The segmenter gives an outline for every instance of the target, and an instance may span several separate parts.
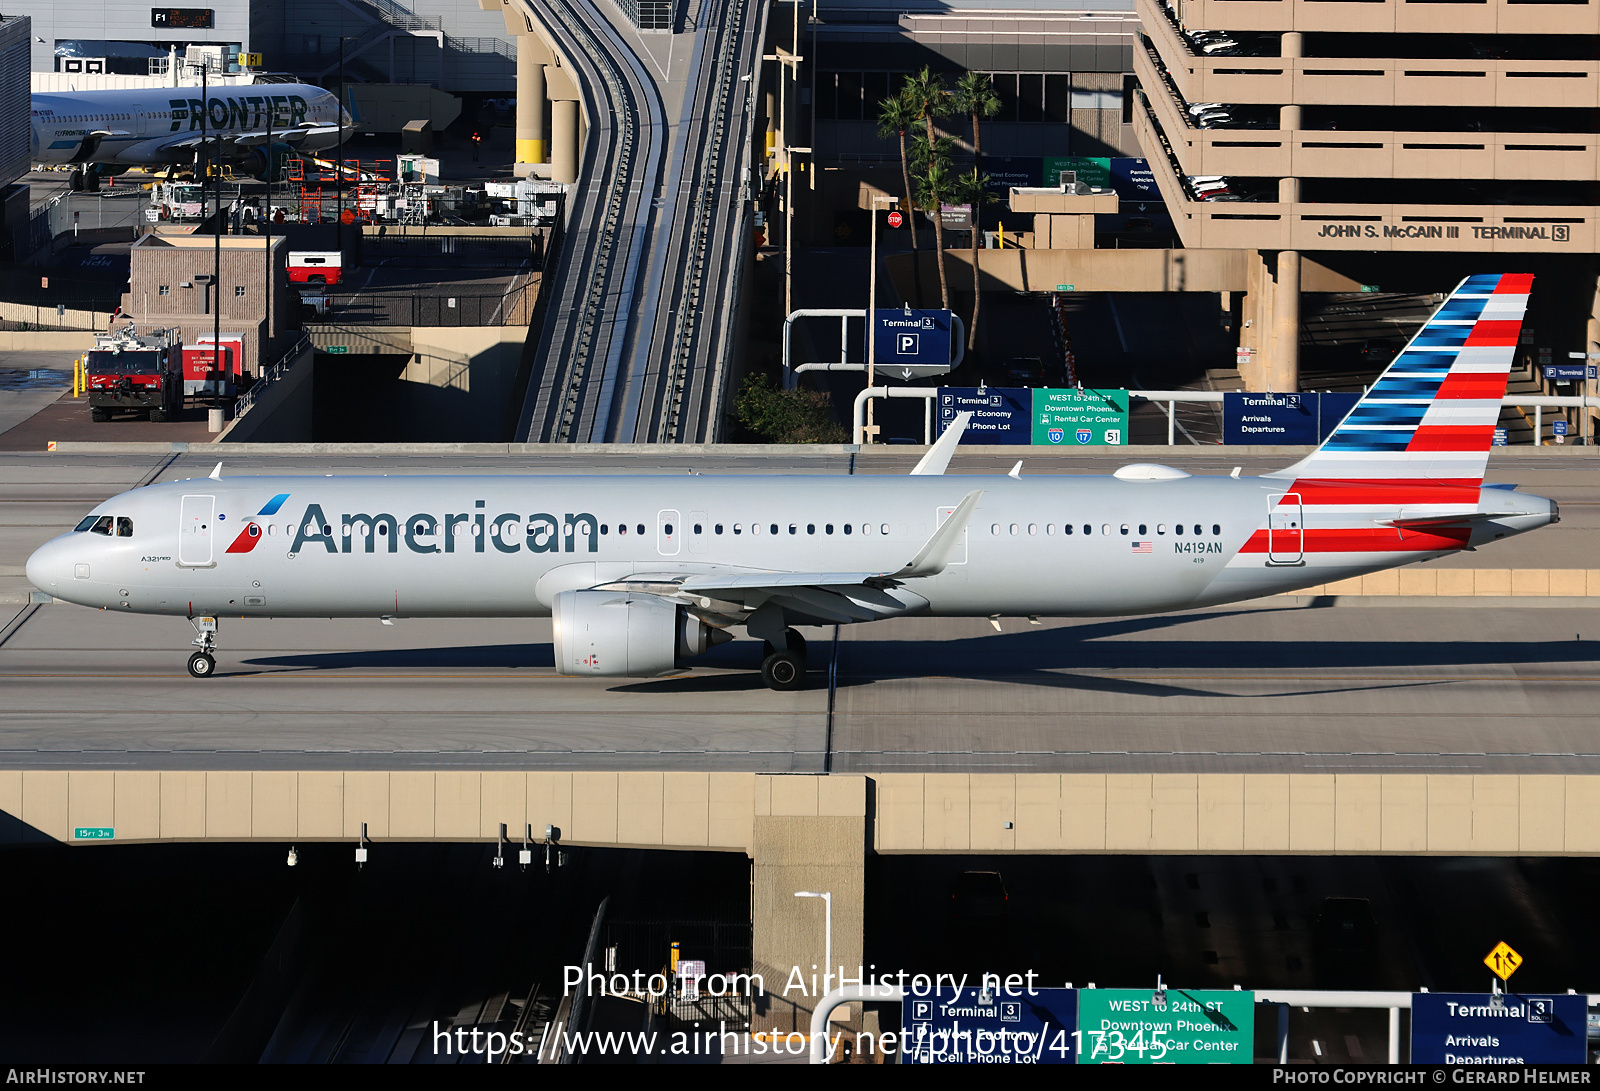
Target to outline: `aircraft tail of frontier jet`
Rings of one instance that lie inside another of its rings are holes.
[[[551,475],[221,476],[158,484],[113,497],[29,558],[27,576],[41,590],[65,601],[108,610],[188,616],[198,629],[188,670],[203,678],[215,669],[216,617],[550,617],[556,668],[562,674],[647,677],[676,672],[739,629],[764,643],[762,677],[775,690],[802,685],[807,645],[797,629],[900,617],[1119,616],[1186,610],[1284,593],[1469,549],[1557,522],[1554,502],[1482,480],[1532,280],[1526,273],[1467,277],[1319,448],[1291,468],[1257,477],[1202,475],[1150,464],[1123,465],[1112,474],[946,474],[966,419],[959,419],[908,475]]]

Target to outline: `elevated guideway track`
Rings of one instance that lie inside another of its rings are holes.
[[[593,115],[584,153],[584,172],[570,209],[566,243],[554,274],[556,287],[533,362],[517,437],[528,442],[703,442],[718,439],[725,372],[737,326],[741,274],[749,257],[750,173],[755,71],[765,25],[765,6],[701,0],[692,23],[695,41],[682,108],[673,127],[668,127],[660,88],[622,33],[588,0],[547,0],[536,5],[575,62]]]

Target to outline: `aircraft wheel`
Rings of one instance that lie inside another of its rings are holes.
[[[778,691],[789,691],[801,689],[804,680],[805,668],[805,658],[790,651],[778,651],[767,656],[762,665],[762,678],[768,688]]]
[[[196,652],[189,658],[187,668],[192,677],[199,678],[204,678],[212,676],[215,670],[215,661],[213,656],[205,652]]]

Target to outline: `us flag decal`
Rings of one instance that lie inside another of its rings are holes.
[[[1152,553],[1153,545],[1152,541],[1139,541],[1131,543],[1131,552],[1137,554],[1147,554]]]

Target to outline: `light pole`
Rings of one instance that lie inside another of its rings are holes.
[[[880,207],[898,208],[898,198],[880,194],[872,194],[870,245],[869,294],[866,313],[867,367],[867,388],[871,390],[875,382],[877,240],[877,214]],[[874,402],[869,398],[867,402],[867,423],[863,431],[867,443],[873,442],[877,433],[877,428],[874,423]]]
[[[826,986],[831,974],[831,892],[798,891],[793,894],[798,898],[821,898],[825,906],[825,960],[823,984],[823,993],[830,991]]]
[[[199,66],[202,77],[202,136],[200,162],[215,174],[217,180],[214,210],[214,268],[211,287],[211,305],[214,322],[212,373],[212,405],[219,404],[221,380],[220,339],[220,311],[222,298],[220,272],[220,242],[222,226],[220,154],[210,154],[209,135],[210,103],[208,89],[209,61],[203,57]],[[205,180],[202,176],[202,199],[205,194]]]

